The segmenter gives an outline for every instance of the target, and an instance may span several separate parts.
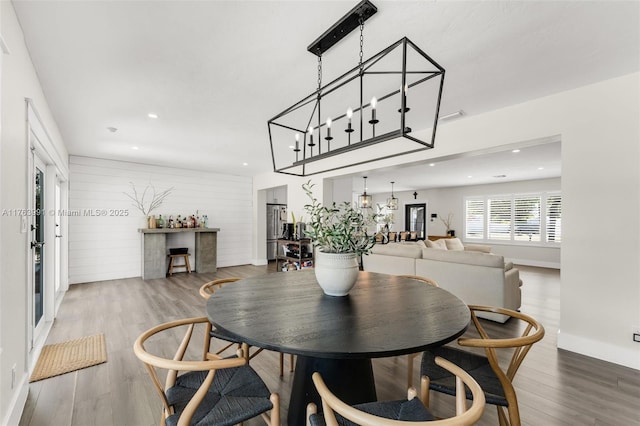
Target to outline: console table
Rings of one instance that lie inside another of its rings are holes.
[[[142,234],[142,278],[145,280],[149,279],[162,278],[166,277],[166,269],[167,247],[166,240],[167,234],[178,233],[193,233],[195,237],[195,270],[200,273],[217,272],[217,234],[220,228],[161,228],[159,229],[141,229],[137,230]]]

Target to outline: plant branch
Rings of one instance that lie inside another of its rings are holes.
[[[146,216],[147,216],[154,210],[160,206],[166,198],[172,191],[174,187],[170,188],[158,193],[152,184],[147,185],[140,196],[134,184],[130,182],[133,194],[125,192],[123,193],[133,201],[133,205]],[[150,202],[144,201],[150,190],[152,191]]]

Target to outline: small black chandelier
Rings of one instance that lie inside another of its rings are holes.
[[[364,182],[364,192],[358,198],[358,203],[360,208],[363,209],[367,209],[372,208],[372,196],[367,194],[367,189],[366,182],[367,176],[363,176]]]
[[[445,70],[406,37],[398,41],[365,61],[363,57],[363,38],[364,22],[378,10],[369,0],[363,0],[306,49],[318,57],[318,89],[311,94],[268,121],[270,143],[274,172],[302,176],[306,176],[434,148]],[[322,86],[322,54],[348,34],[360,27],[360,48],[358,65],[326,85]]]
[[[398,198],[394,197],[393,186],[395,182],[391,181],[392,188],[391,197],[387,199],[387,208],[390,210],[398,210]]]

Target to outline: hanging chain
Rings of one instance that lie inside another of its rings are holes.
[[[363,69],[363,45],[364,37],[363,39],[364,20],[362,16],[361,16],[359,20],[360,24],[360,41],[359,62],[359,66],[360,72],[362,75]]]
[[[322,84],[322,57],[320,54],[318,57],[318,77],[317,84],[318,82],[318,87],[317,91],[319,97],[320,95]]]

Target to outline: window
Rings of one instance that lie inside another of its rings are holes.
[[[495,198],[488,200],[489,212],[488,211],[489,223],[488,231],[489,229],[488,239],[497,240],[511,240],[511,224],[512,220],[511,207],[511,199],[507,198]]]
[[[541,229],[540,216],[541,196],[516,196],[514,199],[514,240],[519,241],[530,241],[541,242]]]
[[[465,207],[465,221],[466,225],[465,230],[465,239],[484,239],[484,199],[467,199]]]
[[[528,244],[557,244],[561,242],[561,195],[557,193],[540,193],[536,194],[514,194],[494,196],[474,197],[465,198],[465,238],[472,240],[501,241]]]
[[[546,242],[559,243],[561,242],[561,226],[562,220],[561,215],[562,211],[561,200],[561,195],[558,194],[548,195],[546,202]]]

